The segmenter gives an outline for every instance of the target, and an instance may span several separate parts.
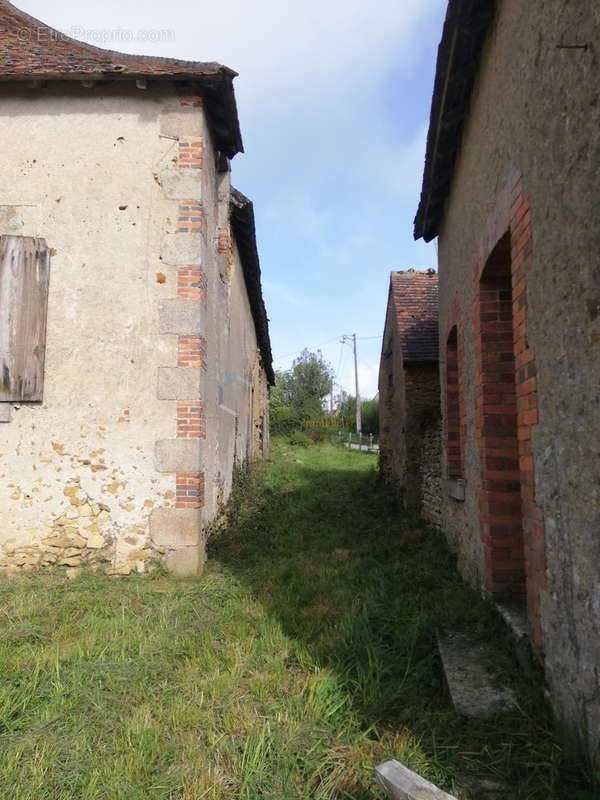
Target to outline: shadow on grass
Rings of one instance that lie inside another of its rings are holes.
[[[244,583],[295,644],[289,663],[329,670],[346,692],[346,709],[370,740],[385,742],[387,734],[404,732],[408,747],[402,752],[377,750],[377,759],[400,758],[416,769],[426,762],[428,776],[450,790],[457,790],[468,776],[483,775],[508,782],[512,798],[593,798],[581,777],[581,763],[557,738],[540,687],[529,684],[518,673],[498,622],[488,605],[461,581],[442,535],[424,525],[416,514],[404,512],[378,480],[374,456],[327,446],[287,452],[277,446],[273,462],[265,469],[241,476],[232,499],[228,529],[210,543],[210,555]],[[462,624],[477,626],[496,642],[498,666],[517,687],[518,707],[489,721],[465,721],[448,706],[435,645],[435,631],[438,626]]]

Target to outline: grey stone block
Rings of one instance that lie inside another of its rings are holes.
[[[170,399],[196,401],[202,399],[201,390],[201,385],[203,374],[201,367],[159,367],[158,371],[157,392],[158,399],[168,400]]]
[[[162,259],[166,264],[174,266],[202,266],[202,253],[204,242],[204,237],[202,233],[167,233],[163,239],[161,255]]]
[[[150,516],[150,538],[157,547],[167,549],[192,548],[202,543],[201,522],[201,509],[194,509],[162,508],[154,508]]]
[[[159,175],[159,179],[165,196],[170,199],[202,201],[202,170],[198,169],[182,168],[164,169]]]
[[[450,478],[445,481],[445,487],[447,495],[456,500],[461,501],[465,501],[465,480],[460,478]]]
[[[204,543],[191,547],[184,547],[169,554],[166,559],[166,565],[168,570],[174,574],[183,576],[188,575],[196,575],[200,574],[206,560]]]
[[[378,785],[391,800],[457,800],[455,796],[449,795],[396,760],[390,760],[375,767],[375,777]]]
[[[513,693],[509,688],[500,686],[497,677],[489,670],[494,661],[494,655],[489,646],[480,636],[469,630],[438,632],[438,646],[445,676],[453,706],[461,714],[467,717],[478,719],[488,718],[513,707]]]
[[[13,408],[11,403],[2,402],[4,403],[0,403],[0,423],[8,423],[12,421]]]
[[[160,129],[161,135],[174,138],[185,137],[190,137],[199,138],[203,136],[203,108],[175,106],[166,106],[160,117]]]
[[[172,333],[182,335],[191,335],[198,336],[202,335],[204,326],[205,308],[201,301],[177,298],[159,301],[159,327],[160,333]]]
[[[202,472],[203,454],[205,441],[201,439],[181,439],[167,439],[159,440],[155,443],[154,460],[156,470],[160,472]]]

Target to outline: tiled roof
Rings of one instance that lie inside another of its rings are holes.
[[[402,348],[403,362],[420,361],[438,361],[438,274],[433,270],[421,271],[392,271],[390,281],[390,301],[388,314],[392,314],[392,322],[395,322]]]
[[[24,80],[35,81],[87,79],[92,80],[112,80],[142,78],[179,80],[198,84],[202,94],[206,96],[209,112],[217,128],[216,133],[220,149],[230,157],[243,150],[240,134],[232,82],[237,73],[225,66],[212,62],[193,62],[168,58],[132,55],[104,49],[72,39],[23,12],[5,0],[0,0],[0,80]]]

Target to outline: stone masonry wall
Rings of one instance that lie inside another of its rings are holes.
[[[405,369],[406,418],[405,422],[406,450],[407,455],[405,484],[406,488],[405,501],[408,506],[420,507],[423,499],[423,470],[430,470],[432,465],[425,466],[422,461],[423,455],[433,456],[430,448],[423,449],[424,439],[431,429],[435,430],[439,424],[440,408],[439,369],[437,363],[409,364]],[[437,459],[437,469],[439,472],[439,459]]]
[[[425,431],[422,440],[420,461],[421,467],[421,506],[423,519],[440,529],[442,525],[442,491],[441,468],[442,436],[442,420],[438,418],[437,422],[428,427]]]
[[[600,526],[600,468],[595,454],[600,420],[597,365],[600,361],[600,273],[598,268],[599,226],[590,223],[590,210],[598,206],[597,160],[600,149],[600,106],[597,77],[600,18],[594,4],[507,0],[499,5],[495,24],[485,46],[439,238],[440,328],[444,333],[458,296],[462,333],[462,391],[465,405],[464,446],[465,501],[443,496],[443,524],[457,551],[462,572],[483,589],[489,579],[490,541],[497,545],[503,524],[497,518],[505,504],[513,527],[519,508],[499,488],[516,482],[507,478],[510,462],[518,478],[530,632],[544,665],[554,708],[561,719],[584,741],[593,760],[600,754],[600,543],[596,534]],[[496,302],[479,295],[482,269],[502,236],[510,235],[514,376],[518,453],[492,453],[493,443],[493,416],[515,417],[502,400],[494,404],[481,387],[485,381],[483,333],[495,335],[483,313],[508,314],[508,310],[483,309],[480,302]]]

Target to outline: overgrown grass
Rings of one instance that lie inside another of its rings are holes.
[[[511,798],[593,798],[581,777],[581,768],[555,736],[540,690],[519,678],[508,652],[498,641],[498,660],[518,685],[518,707],[491,722],[467,723],[447,706],[433,641],[436,626],[465,622],[499,633],[495,617],[477,595],[462,584],[440,536],[424,527],[416,517],[401,513],[377,482],[374,456],[326,444],[296,449],[280,440],[272,445],[273,463],[239,478],[226,531],[212,542],[208,572],[200,579],[177,579],[159,574],[118,580],[90,575],[67,582],[57,575],[0,583],[0,749],[0,797],[18,800],[154,800],[340,798],[363,800],[376,798],[372,766],[388,758],[397,758],[461,798],[463,780],[471,774],[502,778],[511,784]]]

